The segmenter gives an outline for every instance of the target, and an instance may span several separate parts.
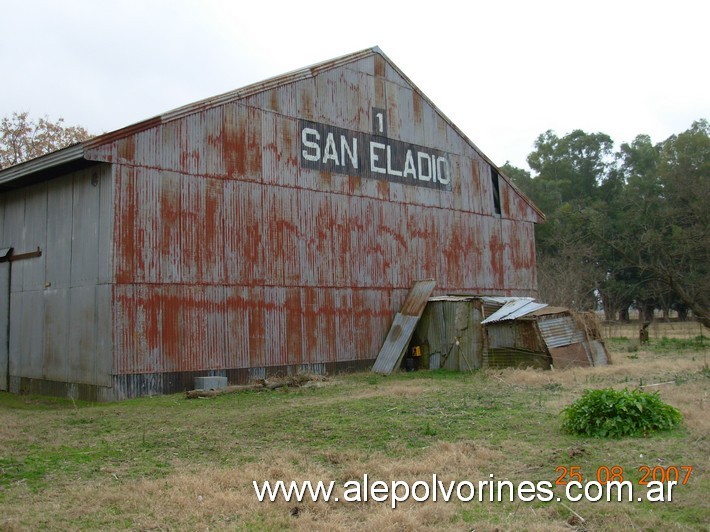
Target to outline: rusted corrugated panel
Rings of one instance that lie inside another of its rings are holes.
[[[204,369],[221,369],[232,365],[227,359],[227,337],[239,331],[238,327],[228,330],[227,309],[228,299],[223,288],[218,286],[213,287],[182,285],[118,285],[114,288],[116,353],[115,374],[181,371]],[[263,311],[263,299],[246,301],[242,307],[250,319],[250,341],[257,335],[263,336]],[[262,316],[261,322],[252,315],[259,312]]]
[[[487,348],[484,358],[484,364],[491,367],[529,366],[539,368],[549,368],[550,360],[546,347],[537,333],[535,321],[530,320],[512,320],[492,323],[486,326]]]
[[[401,314],[397,314],[387,337],[372,369],[373,372],[380,373],[387,375],[396,369],[401,362],[402,358],[416,326],[418,321],[418,316],[410,316]]]
[[[535,325],[533,321],[525,320],[517,320],[519,321],[501,322],[486,326],[489,347],[493,348],[508,347],[528,351],[537,351],[545,353],[546,347],[541,342],[537,334]]]
[[[576,343],[559,347],[549,349],[552,359],[552,364],[555,369],[564,369],[568,367],[587,367],[592,365],[590,362],[586,349],[582,343]]]
[[[401,314],[411,316],[420,316],[423,311],[428,299],[436,285],[436,281],[432,279],[427,280],[415,281],[400,312]]]
[[[436,284],[434,280],[415,281],[400,311],[395,317],[394,322],[380,351],[373,367],[374,372],[389,374],[399,365],[419,319]]]
[[[386,107],[393,134],[412,142],[431,142],[433,146],[452,152],[462,151],[461,137],[454,133],[449,144],[449,124],[410,87],[388,82],[380,84],[370,75],[350,69],[329,72],[311,82],[262,91],[249,102],[270,111],[253,110],[231,101],[209,111],[195,110],[198,116],[160,126],[162,133],[145,133],[146,141],[124,142],[119,149],[126,161],[142,152],[146,158],[153,149],[176,152],[154,159],[173,171],[140,168],[123,170],[117,180],[118,203],[117,248],[119,282],[179,283],[238,286],[245,290],[239,303],[244,315],[237,328],[247,339],[245,346],[236,334],[227,333],[226,343],[248,352],[248,360],[234,361],[235,367],[283,364],[284,360],[323,364],[330,360],[372,356],[371,345],[348,349],[349,344],[382,344],[383,316],[354,313],[351,320],[344,308],[351,299],[355,307],[362,296],[375,297],[371,291],[360,295],[351,290],[371,287],[390,298],[415,278],[428,275],[442,280],[442,290],[505,293],[515,289],[518,281],[504,278],[505,264],[511,253],[522,265],[531,258],[517,248],[511,251],[504,242],[516,229],[501,229],[500,220],[462,211],[465,192],[471,205],[480,200],[464,178],[446,198],[436,191],[300,168],[298,154],[301,140],[296,121],[272,111],[292,113],[291,99],[313,109],[311,116],[346,128],[370,130],[372,101]],[[286,316],[277,308],[287,305],[296,315]],[[353,337],[347,331],[365,329],[363,336]],[[205,359],[197,357],[191,367],[199,367]],[[478,162],[468,171],[478,176]],[[364,83],[364,88],[352,89],[355,81]],[[390,305],[380,301],[376,313]],[[297,290],[282,291],[285,286],[299,286]],[[410,123],[427,124],[423,131]],[[238,312],[228,311],[232,323]]]
[[[530,223],[525,223],[503,219],[501,223],[502,236],[505,243],[504,260],[507,266],[505,270],[505,288],[516,290],[524,289],[535,286],[534,281],[535,264],[534,225]]]
[[[569,314],[557,317],[540,317],[537,321],[541,334],[546,344],[550,349],[584,342],[585,338],[584,332],[577,327]]]

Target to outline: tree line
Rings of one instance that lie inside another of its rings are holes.
[[[581,310],[595,309],[600,303],[608,320],[628,320],[630,307],[638,309],[642,320],[650,322],[656,309],[667,315],[673,309],[682,320],[691,313],[706,327],[710,327],[710,126],[705,119],[694,122],[686,131],[654,144],[648,135],[639,135],[630,143],[624,143],[615,151],[613,139],[603,133],[592,133],[576,130],[562,137],[551,131],[540,134],[527,161],[532,172],[506,164],[500,169],[546,213],[546,222],[536,227],[540,300]]]

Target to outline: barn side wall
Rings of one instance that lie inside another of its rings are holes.
[[[539,216],[505,182],[501,182],[501,214],[495,214],[490,166],[379,54],[232,102],[194,112],[86,150],[88,159],[114,163],[115,221],[113,235],[113,336],[115,340],[114,381],[127,395],[175,391],[200,372],[221,372],[237,382],[275,369],[291,372],[294,368],[359,367],[374,359],[414,279],[435,278],[438,293],[480,293],[506,295],[536,295],[533,227]],[[343,170],[305,167],[302,162],[304,121],[359,134],[372,134],[375,109],[383,110],[387,125],[386,137],[447,154],[452,174],[450,191],[367,177]]]
[[[79,396],[78,391],[110,386],[112,378],[112,331],[111,327],[112,277],[110,246],[113,218],[111,165],[95,165],[86,169],[68,174],[34,185],[3,193],[0,200],[0,247],[13,247],[15,256],[39,250],[41,255],[10,262],[9,363],[9,390],[15,392],[28,392]],[[81,396],[92,396],[98,393],[95,389]]]

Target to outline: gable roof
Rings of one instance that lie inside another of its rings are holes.
[[[539,208],[464,134],[377,46],[312,65],[231,91],[180,107],[146,120],[109,132],[97,136],[75,145],[0,171],[0,190],[20,186],[51,176],[56,172],[92,164],[86,157],[87,151],[165,123],[182,118],[199,111],[204,111],[231,102],[238,101],[250,96],[285,85],[315,77],[321,73],[377,54],[383,58],[386,62],[464,141],[476,151],[479,156],[494,168],[505,181],[536,213],[543,221],[545,217]]]

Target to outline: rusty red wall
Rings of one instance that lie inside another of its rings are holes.
[[[437,283],[436,293],[535,295],[534,228],[540,214],[503,178],[500,182],[502,215],[495,215],[489,163],[386,58],[375,52],[343,64],[323,65],[302,78],[259,86],[218,102],[197,104],[120,134],[97,139],[87,151],[87,158],[113,163],[114,203],[113,266],[114,284],[114,374],[163,373],[315,364],[374,359],[392,320],[414,279],[433,278]],[[302,166],[303,120],[356,132],[371,133],[374,109],[386,110],[387,138],[446,153],[452,179],[447,191]]]

